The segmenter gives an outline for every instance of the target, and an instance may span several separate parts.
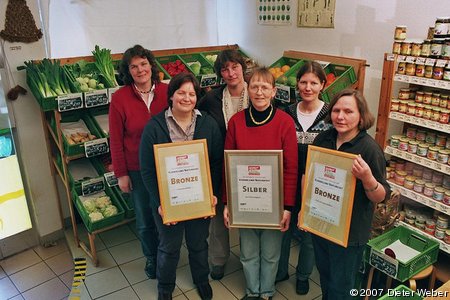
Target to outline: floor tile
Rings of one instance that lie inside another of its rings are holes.
[[[4,277],[3,279],[0,279],[0,299],[8,299],[19,294],[19,292],[12,282],[8,277]]]
[[[23,296],[20,294],[16,296],[8,299],[9,300],[24,300]]]
[[[34,265],[28,268],[18,272],[10,276],[11,280],[15,285],[20,292],[23,292],[49,280],[56,277],[55,273],[43,262]]]
[[[183,294],[181,294],[177,296],[173,296],[173,299],[176,300],[189,300],[191,299],[187,297]]]
[[[55,278],[31,289],[27,291],[22,294],[25,300],[32,300],[53,299],[62,299],[66,297],[70,294],[70,291],[59,278]]]
[[[241,269],[242,269],[242,265],[238,257],[232,253],[231,254],[228,261],[225,266],[225,270],[224,274],[227,275],[235,272]]]
[[[1,266],[0,267],[0,279],[1,279],[7,276],[7,275]]]
[[[41,245],[34,247],[33,250],[44,260],[45,260],[53,256],[57,255],[61,253],[69,250],[67,243],[65,239],[61,239],[61,240],[56,241],[56,245],[48,247],[44,247]]]
[[[186,292],[196,288],[192,280],[191,272],[190,267],[191,266],[187,265],[177,269],[176,276],[176,285],[180,288],[182,292]]]
[[[99,236],[105,245],[106,247],[110,247],[125,243],[126,242],[137,239],[137,237],[131,229],[127,226],[121,226],[111,230],[107,231],[100,234],[99,235]]]
[[[121,300],[125,299],[130,300],[140,300],[139,298],[131,287],[126,287],[128,288],[125,288],[116,292],[109,294],[99,298],[96,299],[101,300]]]
[[[91,275],[114,267],[117,266],[117,265],[112,256],[108,250],[104,250],[97,252],[97,257],[99,262],[98,266],[94,266],[91,259],[87,257],[86,264],[87,262],[86,271],[86,275]]]
[[[238,299],[219,281],[211,281],[210,284],[212,288],[213,292],[213,299],[224,299],[231,300]],[[201,299],[197,291],[197,289],[193,289],[193,290],[186,292],[185,294],[189,300],[199,300]]]
[[[69,251],[66,251],[61,253],[46,260],[45,261],[45,262],[52,270],[55,274],[60,275],[74,268],[74,264],[73,259]]]
[[[139,240],[134,240],[120,245],[109,248],[108,248],[115,261],[120,265],[121,264],[134,260],[143,256],[140,243]]]
[[[145,273],[144,270],[146,260],[143,256],[142,258],[137,259],[127,263],[120,265],[119,267],[126,278],[130,284],[134,284],[145,280],[148,278]]]
[[[225,276],[221,281],[221,282],[236,298],[241,299],[245,294],[246,283],[244,274],[242,270],[242,269],[230,274]]]
[[[79,297],[79,299],[84,300],[90,300],[92,299],[85,285],[83,284],[81,284],[81,285],[75,288],[72,288],[69,296],[69,300],[74,298],[71,297]]]
[[[133,285],[132,286],[133,289],[140,299],[158,299],[157,282],[158,281],[149,279]],[[179,288],[178,290],[178,294],[180,294]]]
[[[113,268],[109,269],[86,277],[85,284],[92,298],[97,298],[105,295],[122,289],[130,285],[118,267]]]
[[[70,289],[72,288],[73,277],[74,275],[74,270],[72,269],[60,275],[59,277],[64,284]]]
[[[2,267],[6,274],[10,275],[31,266],[43,261],[32,249],[28,250],[24,251],[13,256],[0,260],[0,266]]]

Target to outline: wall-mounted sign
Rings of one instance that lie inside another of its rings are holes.
[[[298,15],[297,26],[300,27],[323,28],[334,28],[334,24],[335,0],[298,0]]]
[[[267,25],[291,25],[291,17],[292,5],[291,0],[257,0],[257,20],[258,24]]]

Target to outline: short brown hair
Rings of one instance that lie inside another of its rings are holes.
[[[252,73],[249,79],[249,81],[250,83],[253,78],[260,78],[264,81],[271,84],[274,88],[275,86],[275,79],[272,73],[271,73],[267,67],[258,67],[252,71]]]
[[[320,64],[318,62],[314,61],[307,61],[299,70],[296,77],[298,82],[304,74],[311,73],[315,75],[319,78],[320,82],[324,84],[324,86],[326,85],[327,81],[326,74],[324,70]]]
[[[374,125],[375,119],[373,115],[369,110],[367,102],[365,98],[359,90],[351,89],[353,88],[349,88],[343,90],[335,95],[332,99],[329,105],[329,110],[325,121],[331,124],[331,115],[333,108],[337,102],[341,97],[348,96],[353,96],[356,102],[361,119],[358,125],[358,130],[367,130]]]
[[[186,72],[182,72],[172,77],[168,85],[168,99],[167,97],[169,107],[173,108],[172,107],[173,102],[171,98],[174,94],[184,83],[188,83],[188,82],[192,83],[195,91],[197,100],[199,100],[201,91],[199,83],[195,76],[191,73]]]
[[[239,63],[242,67],[243,74],[245,74],[247,67],[245,60],[241,54],[237,50],[231,49],[225,49],[227,50],[222,50],[218,55],[216,60],[214,64],[214,69],[218,77],[221,77],[221,72],[222,68],[224,68],[227,62],[230,62]]]

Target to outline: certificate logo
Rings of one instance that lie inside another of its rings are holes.
[[[179,155],[177,156],[176,157],[176,163],[178,167],[180,166],[184,166],[189,165],[188,159],[188,155]]]
[[[248,175],[259,176],[260,176],[261,166],[253,166],[249,165],[248,168]]]
[[[325,166],[324,177],[329,178],[333,180],[335,179],[336,175],[336,168],[328,166]]]

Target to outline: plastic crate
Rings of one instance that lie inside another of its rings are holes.
[[[95,117],[100,115],[104,115],[108,116],[109,112],[109,107],[102,106],[104,107],[93,108],[89,109],[89,113],[91,117],[93,123],[100,135],[100,137],[107,138],[109,137],[109,130],[108,128],[108,133],[105,133],[100,125],[97,121]]]
[[[99,166],[101,163],[95,158],[82,158],[90,163],[97,173],[94,177],[90,178],[85,178],[77,180],[76,181],[70,171],[70,164],[73,162],[69,162],[68,167],[67,165],[68,171],[68,178],[70,187],[75,190],[77,194],[81,194],[83,181],[84,181],[102,176],[103,173],[99,171]]]
[[[107,227],[111,226],[123,220],[125,216],[124,210],[122,206],[114,194],[109,187],[105,186],[105,193],[110,197],[112,204],[116,206],[119,212],[116,215],[102,219],[98,221],[92,222],[89,217],[89,215],[84,208],[79,197],[78,193],[72,190],[72,200],[74,201],[76,208],[82,219],[88,231],[88,232],[92,233],[94,231]]]
[[[125,211],[125,218],[134,218],[135,216],[134,204],[130,193],[125,193],[121,191],[119,187],[115,186],[111,188],[111,189],[115,194],[117,198],[121,203]]]
[[[169,55],[165,56],[162,56],[156,57],[156,60],[159,65],[158,66],[165,74],[166,75],[170,78],[172,77],[168,71],[168,70],[163,67],[163,65],[170,63],[176,62],[178,60],[185,66],[186,70],[187,71],[193,73],[191,69],[185,64],[179,55]]]
[[[334,95],[346,88],[350,86],[357,81],[356,74],[352,66],[341,65],[333,64],[329,64],[325,69],[325,74],[333,73],[336,77],[333,83],[326,87],[321,94],[321,98],[324,102],[329,103],[332,99]]]
[[[207,60],[199,53],[193,53],[191,54],[185,54],[179,55],[182,61],[185,65],[188,65],[193,62],[197,61],[200,63],[201,67],[200,72],[196,77],[197,78],[199,82],[201,87],[205,87],[212,86],[216,85],[218,83],[217,78],[217,76],[214,71],[213,65]],[[208,72],[202,74],[201,69],[206,68],[204,67],[212,69]]]
[[[402,282],[410,278],[437,261],[437,258],[439,250],[439,243],[436,241],[424,235],[419,234],[403,226],[399,226],[369,241],[366,246],[366,261],[371,265],[395,279]],[[397,240],[406,245],[421,253],[404,263],[400,261],[388,256],[381,250],[390,245]]]
[[[274,98],[282,102],[287,103],[292,102],[296,100],[296,79],[294,84],[289,84],[288,79],[293,76],[295,79],[299,70],[306,62],[306,60],[300,60],[291,66],[292,67],[275,81],[277,88],[278,86],[277,92]]]
[[[403,299],[414,300],[422,300],[423,298],[419,296],[419,295],[409,288],[404,285],[399,285],[394,289],[390,290],[383,296],[377,299],[382,300],[399,300]]]
[[[97,138],[101,137],[100,133],[95,126],[91,116],[84,111],[80,111],[76,111],[66,112],[61,114],[61,124],[67,122],[75,122],[81,119],[83,120],[91,134],[96,136]],[[79,155],[85,153],[84,143],[74,144],[76,145],[70,145],[64,135],[62,133],[63,146],[65,154],[70,157],[71,156]],[[53,129],[56,135],[56,128]],[[53,124],[53,122],[50,123]]]

